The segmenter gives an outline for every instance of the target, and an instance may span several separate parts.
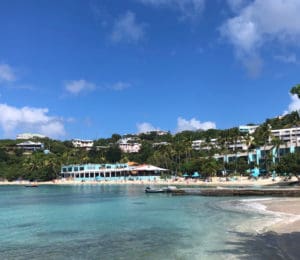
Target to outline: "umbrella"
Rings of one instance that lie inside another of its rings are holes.
[[[192,176],[194,178],[199,178],[200,176],[201,175],[197,172],[194,172]]]
[[[184,177],[189,177],[189,174],[188,173],[184,173],[183,176]]]

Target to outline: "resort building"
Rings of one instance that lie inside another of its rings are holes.
[[[271,130],[271,133],[273,137],[275,137],[288,144],[297,146],[300,145],[300,127],[293,127],[295,128],[279,129],[275,130]]]
[[[153,133],[154,133],[159,136],[161,136],[169,134],[169,132],[160,130],[153,130],[155,131],[150,131],[141,133],[141,134],[145,134],[149,135]]]
[[[128,164],[118,164],[90,164],[70,165],[62,166],[60,174],[62,178],[71,179],[79,181],[87,181],[92,180],[99,181],[122,180],[155,180],[160,178],[161,172],[167,170],[151,165],[145,165],[131,166]]]
[[[247,145],[245,140],[244,139],[241,139],[237,140],[235,142],[229,143],[227,144],[228,148],[228,150],[233,150],[231,151],[240,150],[247,151],[248,149],[248,145]]]
[[[219,148],[217,143],[217,139],[215,138],[213,139],[212,139],[208,142],[207,142],[203,140],[196,140],[192,141],[192,149],[200,151],[198,150],[209,150],[213,148]]]
[[[225,162],[223,163],[228,163],[233,162],[240,158],[244,158],[248,163],[249,164],[253,164],[258,166],[266,164],[265,163],[265,159],[271,155],[271,156],[273,163],[278,162],[279,158],[286,154],[291,153],[295,153],[295,151],[300,151],[300,146],[297,146],[285,144],[286,145],[280,145],[279,147],[275,147],[272,145],[268,145],[251,150],[246,152],[244,151],[241,152],[237,151],[235,153],[225,154],[217,154],[213,157],[218,160]]]
[[[192,141],[192,149],[196,150],[200,150],[202,145],[204,142],[203,140],[194,140],[196,141]]]
[[[93,146],[94,142],[91,140],[74,139],[73,139],[72,142],[73,146],[77,148],[82,148],[88,150],[90,150]]]
[[[37,142],[28,141],[21,143],[17,144],[17,147],[22,149],[25,150],[30,151],[34,151],[44,149],[44,144],[40,142]]]
[[[241,133],[252,134],[256,131],[255,130],[260,126],[258,125],[241,125],[240,127],[239,125],[239,130]]]
[[[48,138],[44,135],[31,133],[21,133],[23,134],[18,134],[16,138],[18,140],[25,140],[39,138]]]
[[[135,139],[129,138],[123,138],[118,141],[118,145],[122,152],[127,153],[137,153],[139,152],[141,148],[141,144],[136,142]]]
[[[153,143],[152,146],[153,147],[155,148],[169,145],[171,144],[167,142],[160,142],[158,143]]]

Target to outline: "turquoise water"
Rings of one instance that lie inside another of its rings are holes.
[[[236,210],[238,199],[194,196],[173,196],[166,194],[144,194],[144,186],[98,185],[56,186],[49,185],[36,188],[26,188],[22,186],[0,186],[0,259],[229,259],[240,258],[234,247],[243,239],[240,232],[245,232],[249,226],[259,220],[261,216],[241,210]]]

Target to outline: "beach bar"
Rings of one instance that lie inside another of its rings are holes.
[[[160,168],[155,166],[149,165],[130,166],[127,164],[122,164],[118,163],[116,164],[83,164],[65,165],[61,167],[61,171],[60,176],[66,179],[72,179],[78,181],[89,181],[93,180],[98,181],[128,180],[144,180],[151,181],[159,179],[162,171],[166,171],[166,169]]]

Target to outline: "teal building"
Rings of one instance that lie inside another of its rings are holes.
[[[66,165],[62,166],[60,174],[61,178],[70,179],[78,181],[92,181],[90,180],[99,181],[125,180],[143,180],[148,181],[155,180],[160,177],[162,171],[165,170],[154,166],[143,167],[139,166],[130,166],[127,164],[116,163],[118,164],[86,164],[70,165]]]

